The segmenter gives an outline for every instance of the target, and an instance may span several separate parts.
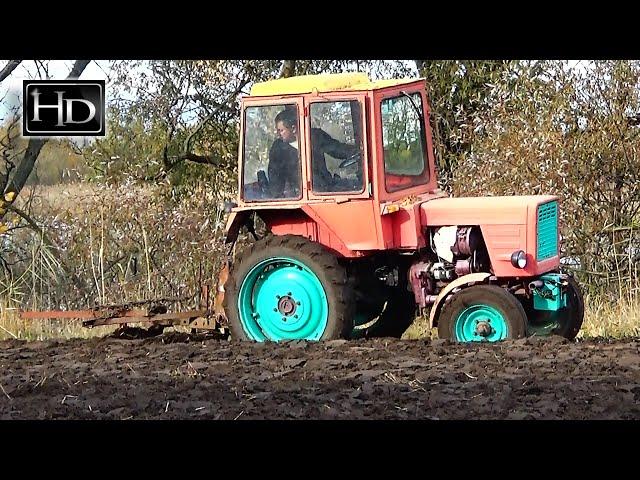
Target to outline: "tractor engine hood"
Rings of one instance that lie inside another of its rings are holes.
[[[514,196],[469,198],[439,198],[428,201],[420,205],[420,220],[423,231],[428,228],[444,226],[479,226],[491,261],[492,269],[495,275],[503,277],[518,277],[538,275],[559,268],[558,197],[549,195],[539,196]],[[512,263],[512,255],[522,255],[522,251],[526,257],[526,267],[521,269]]]
[[[432,226],[459,225],[526,225],[528,217],[532,212],[534,216],[539,205],[555,200],[559,197],[548,195],[540,195],[538,196],[512,196],[478,197],[438,198],[426,202],[421,205],[421,223],[423,227]]]

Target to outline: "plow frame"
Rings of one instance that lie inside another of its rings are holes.
[[[19,315],[21,319],[29,320],[36,319],[61,319],[82,320],[82,326],[89,328],[110,325],[120,325],[125,328],[128,324],[145,322],[153,324],[150,328],[156,328],[160,334],[164,327],[175,326],[183,326],[198,330],[216,330],[226,334],[227,325],[226,318],[221,308],[218,304],[218,297],[222,298],[224,291],[219,292],[212,306],[209,291],[209,286],[204,284],[201,288],[198,307],[193,310],[169,312],[166,304],[177,300],[164,299],[135,302],[130,304],[97,306],[91,309],[81,310],[66,310],[26,311],[20,310]],[[139,306],[147,304],[146,309]]]

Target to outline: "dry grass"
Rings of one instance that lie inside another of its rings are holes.
[[[17,308],[28,310],[69,309],[86,309],[98,304],[116,304],[151,298],[191,298],[191,293],[199,291],[198,282],[211,281],[217,271],[215,265],[218,260],[219,235],[224,226],[216,199],[207,192],[187,199],[179,204],[165,200],[158,188],[131,186],[109,188],[87,184],[74,184],[43,187],[28,187],[22,192],[19,206],[32,216],[59,248],[59,258],[54,258],[41,236],[28,229],[15,229],[10,242],[3,244],[3,255],[10,259],[13,271],[0,276],[0,339],[15,338],[33,340],[52,338],[85,338],[110,334],[116,327],[83,328],[80,320],[20,320]],[[84,282],[87,288],[79,289],[61,267],[64,260],[68,271]],[[187,300],[188,305],[177,305],[178,309],[191,309],[191,301]]]
[[[224,229],[224,219],[218,192],[202,189],[178,201],[170,196],[166,189],[159,187],[123,185],[110,188],[86,184],[39,187],[30,204],[20,206],[31,215],[47,235],[46,239],[23,224],[12,232],[3,246],[3,256],[11,266],[11,271],[0,269],[0,302],[20,304],[24,309],[84,309],[99,304],[116,304],[158,298],[193,299],[200,290],[201,284],[215,282],[224,246],[220,239]],[[30,190],[24,192],[23,204],[30,198]]]
[[[578,335],[586,338],[595,337],[608,337],[612,338],[635,337],[640,336],[640,296],[636,293],[628,295],[625,295],[615,303],[607,302],[597,297],[589,296],[585,296],[585,320],[580,334]]]
[[[113,332],[117,328],[113,326],[106,326],[91,328],[86,328],[82,326],[81,320],[46,320],[42,319],[26,320],[19,318],[18,308],[0,306],[0,340],[10,339],[33,340],[82,338],[100,337],[107,335]]]
[[[402,337],[404,339],[433,339],[438,338],[437,332],[437,328],[430,329],[429,325],[429,321],[428,316],[418,316],[410,326],[405,332]]]

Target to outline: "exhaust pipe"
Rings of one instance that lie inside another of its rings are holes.
[[[535,290],[544,287],[544,281],[540,280],[537,280],[530,282],[528,286],[530,290]]]

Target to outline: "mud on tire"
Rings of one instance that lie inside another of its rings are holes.
[[[476,285],[464,289],[454,294],[450,301],[443,306],[438,322],[438,337],[460,342],[475,341],[495,341],[505,338],[520,338],[526,336],[527,317],[523,307],[516,297],[501,287],[493,285]],[[490,333],[485,336],[480,332],[488,333],[486,329],[495,333]],[[478,327],[483,321],[485,329]]]
[[[338,262],[336,257],[319,244],[299,236],[286,235],[282,236],[269,236],[245,248],[236,258],[231,267],[229,276],[225,286],[224,308],[228,319],[232,338],[249,341],[261,341],[295,339],[322,340],[347,338],[352,328],[354,309],[352,299],[352,288],[344,268]],[[300,282],[286,279],[299,273],[313,285],[312,290],[323,290],[324,298],[321,293],[316,297],[320,299],[305,306],[304,291],[296,297],[295,291],[300,292]],[[291,324],[305,321],[305,314],[310,322],[318,322],[317,305],[322,302],[322,317],[312,335],[301,335],[289,329]],[[280,275],[276,281],[273,275],[278,269],[289,270],[287,275]],[[264,301],[265,292],[274,293],[272,300]],[[262,273],[267,277],[261,287],[259,278]],[[240,312],[239,301],[249,307]],[[294,316],[295,312],[300,312],[300,319]],[[260,315],[264,316],[264,323],[260,323]],[[269,325],[266,330],[260,325]],[[260,300],[261,309],[256,308]],[[277,317],[282,317],[282,325]],[[255,321],[248,314],[256,317]],[[314,310],[314,315],[309,314]]]

